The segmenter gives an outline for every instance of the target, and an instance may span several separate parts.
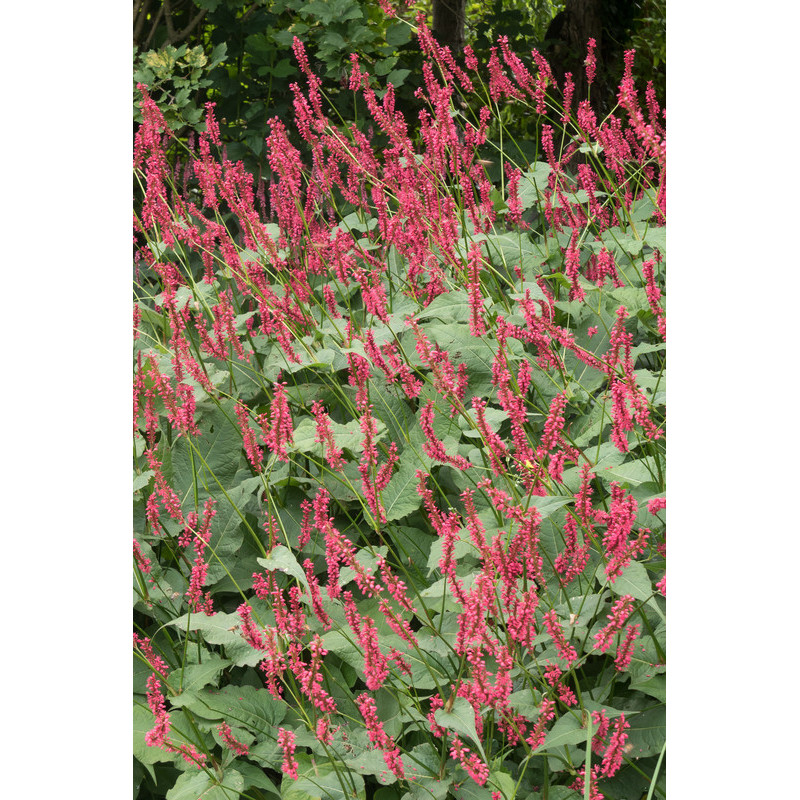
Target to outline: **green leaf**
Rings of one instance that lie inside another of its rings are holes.
[[[436,710],[434,717],[436,723],[442,727],[453,731],[461,736],[466,736],[475,744],[481,756],[485,759],[483,748],[475,726],[475,713],[470,703],[464,697],[456,697],[451,709],[448,713],[444,708]]]
[[[210,616],[202,614],[183,615],[167,623],[181,630],[186,631],[188,625],[191,632],[198,631],[203,635],[204,640],[210,644],[224,645],[227,656],[238,666],[256,666],[262,659],[263,655],[247,643],[238,631],[241,620],[236,613],[227,614],[223,612],[218,612]]]
[[[396,55],[377,61],[373,68],[375,74],[381,76],[385,75],[391,71],[398,59]]]
[[[276,699],[265,689],[258,689],[249,685],[236,686],[230,685],[220,690],[207,688],[181,694],[171,700],[173,705],[185,708],[200,717],[211,721],[223,720],[238,727],[247,728],[257,735],[272,735],[272,729],[283,720],[287,709],[284,703]]]
[[[298,71],[296,68],[288,58],[281,58],[270,71],[276,78],[284,78],[294,74]]]
[[[155,474],[153,470],[147,470],[138,475],[134,475],[133,484],[133,491],[135,492],[149,484],[151,478]]]
[[[166,794],[166,800],[238,800],[244,788],[244,779],[239,771],[228,768],[224,773],[220,781],[203,771],[184,772],[178,779],[174,785]]]
[[[613,583],[609,582],[604,571],[604,565],[600,564],[596,572],[596,577],[613,592],[620,596],[629,595],[640,601],[645,601],[653,595],[653,587],[648,572],[642,564],[634,561],[626,567]]]
[[[470,309],[467,291],[460,290],[451,290],[434,298],[430,304],[416,314],[416,319],[420,320],[433,317],[438,319],[442,322],[464,322],[469,321]]]
[[[625,251],[631,255],[638,255],[641,251],[644,243],[642,239],[632,235],[626,234],[618,237],[617,240],[618,245]]]
[[[567,713],[558,719],[548,733],[542,745],[539,749],[552,750],[562,746],[583,744],[586,740],[586,731],[581,725],[581,721],[571,714]]]
[[[306,754],[296,754],[298,765],[298,779],[294,780],[288,776],[284,776],[281,785],[281,800],[365,800],[366,796],[364,781],[360,774],[348,771],[344,764],[318,759],[311,760]]]
[[[648,482],[652,482],[658,474],[656,467],[655,460],[651,457],[640,459],[629,461],[604,471],[603,477],[633,486]]]
[[[389,441],[397,443],[400,449],[404,450],[404,443],[409,440],[409,431],[415,422],[415,415],[406,400],[400,397],[398,388],[387,384],[383,376],[370,378],[370,399],[373,405],[373,412],[375,419],[379,421],[378,431],[384,431],[384,425]],[[341,447],[346,445],[339,444],[337,439],[337,445]]]
[[[648,196],[644,196],[638,200],[634,201],[631,205],[629,213],[632,220],[637,222],[650,219],[655,213],[657,209],[652,200]]]
[[[320,44],[327,49],[334,50],[342,50],[347,47],[347,43],[343,37],[338,33],[334,31],[326,31],[320,39]]]
[[[411,70],[404,68],[396,69],[389,73],[386,79],[386,82],[391,84],[396,87],[398,87],[402,85],[408,75],[411,74]]]
[[[237,758],[235,764],[237,769],[243,776],[245,787],[254,787],[266,790],[267,793],[280,799],[280,789],[265,775],[263,770],[251,763]]]
[[[134,720],[134,755],[142,764],[149,765],[159,762],[174,761],[176,756],[158,747],[151,747],[145,743],[145,734],[155,726],[155,717],[144,704],[144,697],[138,704],[134,698],[133,716]],[[182,710],[174,710],[169,713],[170,727],[170,738],[174,744],[179,745],[191,743],[184,734],[193,730],[189,720]]]
[[[219,676],[224,668],[233,664],[230,660],[221,658],[215,655],[208,654],[202,664],[190,664],[183,670],[179,668],[173,671],[169,676],[169,684],[176,688],[181,686],[181,691],[191,691],[203,688],[209,684],[216,684]]]
[[[443,555],[443,551],[444,539],[438,538],[432,542],[427,561],[428,573],[429,577],[435,570],[439,568],[439,563]],[[455,541],[453,548],[453,558],[458,562],[466,555],[478,555],[476,547],[469,538],[461,538]],[[460,530],[466,532],[464,528]]]
[[[662,254],[666,255],[666,226],[662,226],[658,227],[648,227],[644,234],[644,239],[645,243],[655,249],[658,249]]]
[[[574,497],[538,496],[533,495],[529,499],[530,505],[535,506],[544,520],[549,517],[556,511],[561,508],[574,502]]]
[[[336,12],[332,9],[331,5],[323,0],[313,0],[303,4],[298,10],[303,17],[309,17],[314,16],[324,25],[329,25],[333,20]]]
[[[514,691],[509,695],[508,700],[510,707],[514,709],[520,714],[530,720],[535,719],[538,715],[541,699],[537,697],[528,689]]]
[[[410,25],[403,21],[399,21],[388,26],[385,33],[385,40],[387,44],[393,47],[405,44],[410,41],[412,33],[412,29]]]
[[[631,716],[626,718],[630,724],[628,731],[628,743],[631,747],[629,758],[642,758],[660,753],[666,739],[666,715],[665,706],[661,705]]]
[[[206,485],[213,491],[220,486],[229,487],[238,470],[243,454],[242,436],[234,422],[233,401],[222,401],[221,407],[207,410],[198,424],[203,432],[201,436],[192,436],[190,445],[186,436],[182,436],[175,441],[172,452],[173,487],[181,498],[188,497],[195,483],[199,489]]]
[[[584,794],[561,784],[556,786],[551,786],[549,790],[548,800],[584,800]],[[528,800],[536,800],[532,794]]]
[[[355,669],[360,673],[363,673],[364,661],[363,657],[357,645],[345,637],[343,633],[337,630],[331,630],[322,635],[323,646],[330,652],[334,653],[346,663]]]
[[[133,710],[133,754],[138,761],[145,765],[149,765],[161,762],[173,762],[173,755],[158,747],[148,746],[145,741],[145,734],[155,726],[155,717],[147,707],[134,703]]]
[[[666,677],[662,674],[658,674],[639,682],[631,682],[629,689],[639,691],[653,697],[662,702],[666,702]]]
[[[416,490],[417,483],[416,472],[419,467],[410,460],[401,460],[400,468],[394,474],[381,494],[381,499],[386,515],[387,521],[391,522],[402,518],[414,511],[421,505],[422,499]]]
[[[359,419],[355,419],[343,424],[331,420],[330,426],[336,446],[341,449],[348,449],[355,455],[359,455],[363,450],[364,435],[360,428]],[[293,444],[287,448],[290,452],[308,452],[322,454],[324,446],[320,443],[315,442],[316,428],[316,422],[310,417],[305,417],[299,423],[293,434]],[[376,432],[375,441],[380,442],[385,436],[387,428],[384,423],[376,419]]]
[[[277,544],[266,558],[256,558],[258,564],[270,571],[278,570],[297,579],[304,588],[307,595],[310,597],[310,590],[307,578],[305,572],[299,563],[296,557],[290,549],[281,544]]]
[[[529,170],[523,172],[520,180],[518,194],[524,211],[536,204],[540,195],[548,188],[548,180],[551,170],[550,164],[543,162],[535,162]]]

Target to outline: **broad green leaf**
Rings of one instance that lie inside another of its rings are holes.
[[[364,665],[364,659],[359,647],[352,640],[347,638],[343,633],[337,630],[332,630],[323,634],[321,638],[325,649],[335,654],[345,662],[362,674]]]
[[[456,697],[449,712],[443,708],[435,711],[434,718],[437,724],[462,736],[468,737],[477,748],[482,757],[485,757],[481,741],[475,726],[475,712],[469,701],[462,697]]]
[[[385,35],[386,44],[395,47],[406,43],[410,40],[412,28],[404,22],[397,22],[388,26]]]
[[[339,33],[332,31],[326,31],[321,38],[320,41],[323,46],[332,50],[344,49],[347,45],[347,44],[343,37]]]
[[[133,732],[134,756],[142,763],[146,765],[167,761],[174,761],[177,756],[158,747],[151,747],[145,743],[145,734],[155,726],[155,718],[146,705],[146,701],[143,697],[137,704],[135,697],[133,710],[134,728]],[[169,711],[170,729],[169,737],[174,744],[179,745],[194,743],[184,735],[193,731],[192,726],[183,711],[181,709]],[[172,702],[176,698],[171,698],[168,702]]]
[[[334,440],[338,448],[347,448],[355,455],[359,455],[363,450],[364,435],[360,428],[358,419],[343,424],[331,421],[330,425]],[[315,442],[316,430],[316,423],[311,417],[305,417],[299,423],[293,434],[293,445],[286,448],[291,452],[313,452],[321,455],[324,451],[323,444]],[[386,424],[376,419],[376,431],[375,442],[381,441],[387,432]]]
[[[549,164],[544,162],[535,162],[530,169],[522,173],[519,185],[518,195],[524,211],[536,204],[539,198],[548,187],[548,178],[552,169]]]
[[[378,430],[382,432],[385,428],[388,441],[397,443],[399,448],[403,450],[409,437],[409,430],[415,420],[415,415],[398,384],[391,385],[386,383],[385,378],[381,375],[370,377],[370,401],[373,406],[373,414],[378,423]]]
[[[462,290],[452,290],[438,296],[427,306],[416,314],[417,320],[436,318],[441,322],[465,322],[469,320],[470,309],[467,291]]]
[[[345,505],[359,501],[362,497],[362,482],[357,463],[351,461],[346,463],[343,469],[339,472],[325,471],[322,476],[321,483],[334,499]]]
[[[619,596],[629,595],[640,601],[645,601],[653,595],[653,586],[647,570],[641,563],[634,561],[626,567],[613,583],[609,581],[605,574],[605,568],[602,564],[597,568],[596,576],[603,584],[607,584],[609,589]]]
[[[637,714],[626,715],[626,719],[630,723],[630,727],[627,731],[628,737],[628,743],[631,747],[629,758],[642,758],[660,753],[666,739],[666,715],[665,706],[661,705]]]
[[[546,296],[544,292],[537,282],[533,281],[526,281],[521,284],[520,291],[513,292],[507,295],[509,298],[517,300],[525,300],[528,294],[532,300],[546,300]]]
[[[204,771],[183,772],[174,785],[166,794],[166,800],[236,800],[240,797],[245,785],[243,776],[237,770],[229,768],[225,770],[219,781]]]
[[[397,779],[392,773],[388,772],[387,766],[381,750],[377,749],[361,750],[344,757],[344,761],[349,769],[361,775],[372,775],[379,776],[378,781],[387,784],[395,783]],[[381,777],[389,778],[381,781]]]
[[[658,474],[654,459],[650,457],[628,461],[605,471],[603,477],[634,486],[642,483],[654,481]]]
[[[643,195],[639,200],[634,201],[631,205],[629,212],[631,219],[638,222],[650,219],[655,213],[657,209],[651,198]]]
[[[662,702],[666,702],[666,677],[662,674],[657,674],[638,682],[631,682],[630,687],[631,690],[639,691],[653,697]]]
[[[617,243],[622,249],[631,255],[636,256],[641,252],[644,243],[642,239],[638,238],[634,235],[625,234],[617,236]]]
[[[169,683],[176,689],[180,687],[182,691],[190,691],[202,688],[210,684],[215,684],[222,670],[232,664],[230,660],[221,658],[215,655],[208,654],[202,664],[190,664],[184,670],[176,669],[169,675]]]
[[[242,759],[238,759],[234,762],[236,770],[242,774],[245,788],[254,787],[266,790],[267,793],[275,797],[280,798],[280,789],[265,775],[263,770],[251,763]]]
[[[298,766],[298,780],[284,776],[281,785],[281,800],[365,800],[366,796],[364,781],[360,774],[348,771],[345,765],[340,762],[336,764],[320,759],[311,760],[307,755],[301,753],[296,755]]]
[[[550,750],[566,745],[576,745],[584,743],[587,735],[586,731],[581,725],[580,720],[570,713],[567,713],[558,719],[548,733],[542,745],[539,749]]]
[[[145,706],[134,703],[133,710],[133,753],[136,759],[146,766],[160,762],[173,762],[174,756],[161,748],[148,746],[145,741],[145,734],[155,726],[155,718],[151,711]]]
[[[184,435],[175,441],[172,452],[173,487],[181,498],[189,497],[194,484],[201,490],[205,485],[214,493],[221,487],[229,488],[243,457],[242,435],[236,426],[236,420],[232,401],[223,401],[220,408],[207,409],[198,425],[202,431],[202,436],[191,436],[191,444]]]
[[[533,695],[531,690],[526,689],[513,692],[509,695],[508,701],[510,706],[529,720],[535,720],[538,715],[541,698]]]
[[[339,353],[326,347],[318,350],[303,351],[299,354],[300,362],[294,362],[283,371],[293,373],[305,369],[317,369],[322,371],[323,373],[336,371],[337,366],[337,362],[340,357]]]
[[[428,571],[428,575],[430,575],[439,568],[439,563],[443,555],[444,540],[438,537],[431,545],[427,563]],[[453,548],[453,557],[456,561],[460,561],[465,555],[478,555],[477,549],[469,538],[461,538],[455,541]],[[463,534],[466,534],[466,530],[462,529]]]
[[[251,685],[235,686],[231,685],[219,690],[206,688],[191,692],[186,692],[172,699],[173,705],[184,707],[198,716],[208,720],[223,720],[232,725],[249,729],[257,735],[271,733],[271,729],[282,721],[287,710],[285,704],[275,698],[265,689],[257,689]]]
[[[225,646],[226,655],[238,666],[255,666],[262,660],[263,654],[251,647],[244,639],[238,631],[241,620],[236,613],[227,614],[223,612],[218,612],[210,616],[202,614],[183,615],[167,623],[181,630],[199,631],[203,636],[204,640],[210,644],[216,644]]]
[[[438,776],[433,778],[425,776],[418,778],[408,784],[408,792],[402,796],[402,800],[443,800],[450,796],[449,790],[452,785],[453,779],[453,775],[445,775],[444,779],[439,780]]]
[[[293,552],[288,548],[281,544],[277,544],[266,558],[257,558],[257,563],[271,572],[277,570],[296,578],[305,590],[306,594],[310,597],[310,590],[307,577],[304,571]]]
[[[559,785],[549,787],[548,800],[584,800],[584,796],[583,792],[579,792],[566,786]],[[538,796],[530,795],[528,800],[538,800]]]
[[[524,271],[538,267],[547,257],[546,253],[536,244],[530,241],[526,233],[521,235],[508,233],[494,234],[487,236],[484,251],[491,259],[493,263],[510,271],[514,265],[519,265]],[[510,285],[507,290],[511,289]]]
[[[386,79],[387,84],[391,84],[396,87],[400,87],[411,72],[411,70],[404,68],[398,68],[400,69],[395,69],[390,72]]]
[[[401,525],[392,525],[388,533],[397,552],[412,565],[419,567],[426,564],[430,547],[437,537],[432,534],[417,528]]]
[[[381,494],[381,499],[386,515],[387,521],[391,522],[402,518],[414,511],[421,505],[422,499],[416,490],[418,482],[416,475],[418,466],[408,459],[401,459],[401,464]]]
[[[644,239],[645,243],[658,250],[663,254],[666,254],[666,226],[660,227],[649,227],[644,235]]]
[[[559,509],[574,502],[574,497],[538,496],[533,495],[530,499],[530,505],[535,506],[541,515],[542,519],[546,519]]]
[[[492,771],[487,780],[486,785],[480,786],[471,780],[464,781],[459,787],[456,793],[457,800],[491,800],[494,793],[499,791],[501,798],[515,798],[516,782],[508,772]]]
[[[153,470],[147,470],[138,475],[134,475],[133,484],[133,491],[135,492],[148,485],[153,475],[155,474]]]

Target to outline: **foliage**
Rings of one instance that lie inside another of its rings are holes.
[[[265,154],[276,177],[269,187],[269,216],[262,183],[225,156],[213,109],[177,180],[164,152],[165,117],[145,91],[133,164],[143,199],[136,215],[134,338],[134,741],[136,794],[141,798],[367,798],[415,800],[664,797],[665,605],[664,397],[665,139],[653,93],[641,110],[629,66],[620,88],[620,107],[600,124],[588,108],[549,108],[547,65],[530,72],[507,50],[486,74],[473,63],[465,74],[420,26],[417,39],[428,64],[418,138],[412,140],[388,90],[379,98],[357,59],[348,80],[370,112],[373,141],[357,125],[336,125],[300,41],[294,48],[307,88],[293,97],[294,129],[312,156],[304,162],[280,119],[270,120]],[[487,153],[486,129],[497,107],[514,102],[542,122],[563,115],[562,131],[543,124],[535,140]],[[474,121],[459,104],[456,88],[476,99]]]
[[[525,53],[535,46],[540,47],[545,40],[548,26],[557,13],[563,9],[565,3],[548,0],[536,0],[529,2],[522,0],[491,0],[491,2],[471,3],[470,28],[472,35],[470,43],[475,51],[480,53],[487,52],[500,36],[506,36],[513,50],[518,53]]]
[[[203,109],[197,105],[200,90],[211,86],[213,82],[208,74],[225,59],[227,46],[224,42],[215,47],[209,59],[204,53],[201,44],[191,48],[184,44],[177,48],[167,44],[159,50],[151,50],[140,55],[134,48],[134,67],[133,78],[136,85],[142,84],[148,87],[151,96],[163,110],[166,122],[174,130],[186,126],[200,129]],[[134,103],[134,122],[141,123],[142,117],[139,105]]]
[[[370,124],[363,100],[347,86],[351,52],[357,52],[372,77],[375,90],[390,82],[395,88],[396,103],[413,131],[422,107],[415,94],[422,84],[422,57],[412,33],[412,20],[430,11],[428,2],[393,1],[394,16],[384,14],[380,0],[258,0],[249,4],[239,0],[173,0],[171,5],[159,0],[152,5],[143,0],[134,53],[134,85],[145,83],[175,132],[185,142],[189,134],[203,131],[200,109],[207,100],[215,102],[222,137],[231,160],[242,160],[249,171],[268,179],[264,134],[269,117],[286,117],[293,103],[292,85],[300,76],[289,50],[295,35],[304,43],[312,66],[321,82],[321,90],[342,121]],[[641,3],[615,2],[604,4],[604,39],[609,56],[598,77],[598,86],[615,88],[623,71],[623,49],[634,46],[640,53],[637,69],[642,87],[652,79],[661,105],[665,97],[665,0],[645,0]],[[512,51],[519,53],[528,68],[532,67],[531,49],[536,47],[546,56],[551,43],[547,38],[548,25],[564,4],[550,1],[495,0],[468,4],[467,40],[480,63],[487,63],[499,36],[505,36]],[[530,138],[536,134],[528,116],[511,103],[493,115],[493,120],[515,137]],[[498,124],[489,130],[490,140],[498,136]]]
[[[642,82],[653,81],[658,99],[663,103],[666,96],[666,0],[645,0],[640,5],[639,12],[631,31],[630,46],[636,49],[639,63],[638,69]]]
[[[350,67],[350,52],[358,52],[374,76],[400,89],[419,60],[418,54],[403,55],[405,47],[413,38],[409,23],[386,15],[376,0],[261,0],[248,5],[238,0],[193,0],[194,10],[183,8],[181,17],[172,25],[176,28],[196,10],[208,11],[182,47],[192,44],[189,53],[200,51],[208,54],[202,80],[192,71],[193,88],[206,90],[202,96],[191,92],[192,100],[216,102],[222,137],[233,160],[243,160],[249,171],[265,171],[264,133],[269,117],[288,115],[293,99],[292,85],[301,75],[291,56],[291,44],[295,35],[304,43],[326,95],[344,119],[353,120],[359,116],[353,93],[346,90],[346,80]],[[135,83],[142,82],[153,88],[146,70],[150,69],[160,89],[187,80],[184,64],[176,59],[174,43],[168,42],[167,15],[158,16],[154,7],[150,13],[152,18],[148,49],[135,53]],[[203,129],[200,117],[186,94],[181,91],[153,95],[177,133],[182,133],[175,121],[198,133]],[[153,63],[161,65],[158,71],[151,69]]]

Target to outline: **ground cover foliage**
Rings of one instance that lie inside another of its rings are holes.
[[[261,197],[254,177],[224,155],[212,104],[206,107],[206,129],[176,170],[166,120],[144,86],[133,161],[139,196],[134,217],[134,794],[142,798],[376,798],[383,800],[628,798],[665,797],[665,141],[664,118],[651,89],[637,95],[630,51],[615,112],[598,120],[587,101],[573,108],[568,81],[559,104],[547,63],[535,53],[530,71],[501,39],[488,64],[457,65],[418,19],[415,34],[426,57],[419,134],[412,141],[389,84],[378,93],[355,56],[347,80],[371,114],[376,137],[334,121],[299,40],[293,44],[303,83],[295,87],[292,119],[270,119],[265,148],[275,178]],[[486,141],[486,128],[508,102],[541,120],[536,140],[512,147]],[[289,131],[303,139],[310,155],[303,161]],[[585,68],[593,78],[592,42]]]

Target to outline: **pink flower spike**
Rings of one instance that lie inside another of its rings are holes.
[[[280,727],[279,729],[277,740],[279,748],[283,751],[283,760],[281,768],[286,775],[294,780],[298,780],[298,763],[294,757],[295,747],[295,733]]]
[[[220,737],[228,748],[238,755],[242,756],[249,754],[249,746],[239,742],[233,735],[230,727],[226,722],[222,722],[217,729]]]
[[[578,657],[577,651],[566,639],[559,623],[556,611],[552,610],[544,614],[544,623],[557,649],[559,656],[565,660],[568,666],[577,661]]]
[[[595,52],[596,46],[596,41],[594,38],[590,38],[587,43],[587,55],[584,62],[586,70],[587,83],[588,82],[590,86],[596,77],[596,56]]]
[[[649,513],[655,515],[660,511],[666,508],[666,498],[662,497],[657,497],[649,501],[647,505],[647,509]]]

